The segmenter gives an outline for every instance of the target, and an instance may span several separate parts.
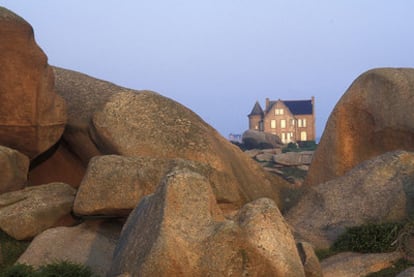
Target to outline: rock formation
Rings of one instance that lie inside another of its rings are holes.
[[[54,93],[54,77],[52,69],[47,65],[47,57],[35,42],[32,27],[23,19],[5,8],[0,7],[0,36],[2,40],[0,44],[0,95],[1,110],[0,115],[0,145],[6,146],[19,151],[32,159],[47,150],[58,141],[63,132],[66,120],[66,111],[63,99]]]
[[[319,261],[318,257],[317,257],[312,245],[306,242],[298,242],[297,245],[298,251],[301,258],[303,264],[306,277],[323,277],[322,269]]]
[[[293,227],[298,237],[313,244],[317,249],[329,247],[339,235],[343,233],[346,227],[351,227],[376,222],[394,222],[402,220],[414,214],[414,152],[395,151],[384,154],[374,159],[363,162],[345,175],[336,179],[309,188],[306,194],[300,199],[299,203],[286,214],[286,219]]]
[[[414,276],[414,267],[411,267],[407,269],[397,275],[396,277],[410,277]]]
[[[179,159],[167,159],[143,157],[129,157],[114,155],[105,155],[92,158],[89,164],[87,172],[78,190],[74,205],[74,213],[81,215],[127,215],[131,210],[135,208],[141,199],[145,196],[154,192],[161,181],[171,170],[181,168],[189,168],[205,177],[210,181],[216,199],[218,203],[234,203],[240,201],[237,186],[230,177],[215,170],[207,164]]]
[[[21,189],[25,187],[27,182],[27,175],[29,168],[29,160],[26,156],[15,150],[2,146],[0,146],[0,194],[6,192],[13,191]]]
[[[304,151],[300,152],[289,152],[276,155],[272,156],[275,163],[286,166],[293,166],[310,165],[312,160],[313,152],[314,151]]]
[[[368,71],[357,78],[336,105],[328,120],[327,124],[315,154],[305,183],[309,185],[316,185],[341,176],[355,166],[363,161],[393,150],[414,150],[414,121],[412,117],[412,108],[414,104],[414,69],[408,68],[381,68]]]
[[[243,146],[247,149],[265,149],[280,148],[284,145],[283,144],[279,137],[275,135],[269,133],[252,130],[248,130],[243,133],[242,138]]]
[[[86,168],[90,158],[102,154],[95,143],[91,138],[90,133],[90,125],[94,113],[102,109],[104,105],[108,102],[113,95],[124,92],[130,92],[134,90],[121,87],[109,82],[97,79],[81,73],[57,67],[53,67],[55,78],[55,88],[57,92],[67,102],[67,112],[68,116],[66,128],[63,136],[64,140],[76,156],[80,158]]]
[[[323,276],[326,277],[351,276],[366,276],[370,274],[392,266],[398,260],[402,258],[402,256],[400,252],[384,253],[364,254],[358,253],[344,252],[328,258],[322,261],[321,265],[323,269]]]
[[[12,237],[19,240],[28,239],[32,238],[47,229],[62,224],[62,220],[66,219],[70,216],[75,196],[76,190],[64,183],[52,183],[34,187],[28,187],[22,190],[0,194],[0,228]]]
[[[123,229],[119,242],[114,253],[114,259],[109,276],[117,276],[121,274],[129,274],[133,276],[247,276],[305,276],[302,264],[294,241],[289,229],[273,201],[269,199],[259,199],[243,207],[233,220],[225,220],[216,203],[214,195],[208,180],[199,174],[187,169],[181,169],[172,172],[167,176],[154,194],[143,199],[138,206],[131,214]]]
[[[93,272],[99,276],[105,276],[109,269],[112,259],[112,254],[118,239],[121,228],[120,223],[112,222],[93,221],[81,224],[75,227],[58,227],[49,229],[43,232],[34,239],[28,248],[16,263],[31,265],[37,267],[58,261],[68,261],[89,266]]]

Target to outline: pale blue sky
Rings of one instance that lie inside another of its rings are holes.
[[[25,18],[34,28],[37,42],[48,56],[50,64],[79,71],[129,88],[154,90],[185,105],[194,111],[226,137],[230,133],[241,133],[248,128],[247,116],[257,99],[263,105],[266,98],[291,100],[316,98],[317,132],[320,137],[326,121],[333,107],[355,78],[366,70],[376,67],[414,67],[414,0],[343,0],[339,1],[317,0],[312,1],[280,0],[163,0],[44,0],[38,1],[16,0],[0,0],[0,4]]]

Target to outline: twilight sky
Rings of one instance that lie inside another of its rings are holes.
[[[149,89],[180,102],[198,114],[225,137],[230,133],[241,133],[248,128],[247,116],[257,99],[263,107],[265,98],[291,100],[316,98],[317,136],[321,136],[327,119],[335,104],[357,76],[369,69],[377,67],[414,67],[414,0],[341,0],[337,1],[327,0],[196,0],[44,0],[38,1],[16,0],[0,0],[0,4],[26,19],[34,28],[36,41],[48,56],[50,64],[77,71],[124,86],[135,89]]]

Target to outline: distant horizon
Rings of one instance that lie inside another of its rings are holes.
[[[405,0],[389,1],[384,0],[340,1],[317,0],[310,2],[299,1],[263,0],[258,3],[244,0],[202,0],[198,1],[182,0],[173,1],[151,0],[134,1],[130,0],[118,1],[43,0],[39,2],[20,0],[0,0],[0,4],[25,19],[34,29],[36,42],[49,58],[49,64],[76,71],[125,87],[138,90],[147,89],[157,92],[182,104],[196,113],[226,138],[231,133],[242,133],[248,129],[247,115],[256,101],[263,103],[265,98],[290,100],[315,98],[316,124],[317,137],[321,137],[329,116],[335,105],[356,78],[370,69],[382,67],[414,67],[413,49],[414,3]]]

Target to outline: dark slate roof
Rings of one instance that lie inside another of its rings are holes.
[[[257,100],[250,114],[249,115],[249,116],[256,115],[262,115],[264,114],[263,110],[260,105],[258,101]]]
[[[313,112],[312,100],[295,100],[291,101],[283,101],[283,102],[289,109],[292,113],[294,115],[299,115],[312,114]]]

